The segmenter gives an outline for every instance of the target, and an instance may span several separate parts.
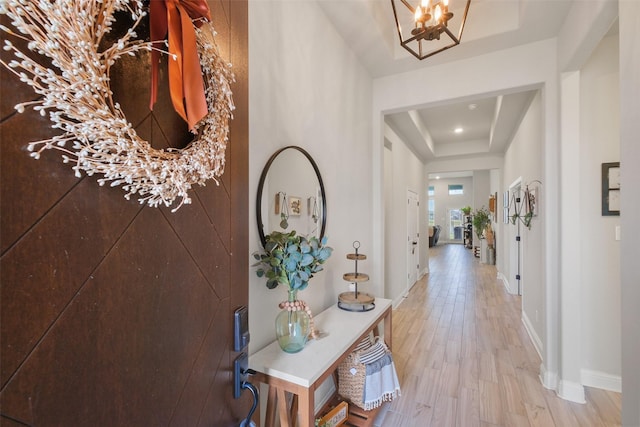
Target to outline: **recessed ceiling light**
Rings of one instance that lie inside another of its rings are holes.
[[[436,176],[436,180],[439,180],[440,178],[440,176]]]
[[[463,132],[463,128],[462,127],[458,127],[454,129],[454,132],[457,134],[459,134]]]
[[[468,105],[469,110],[475,110],[477,108],[477,104],[473,103]]]

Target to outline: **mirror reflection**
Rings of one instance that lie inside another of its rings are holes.
[[[326,206],[324,188],[321,176],[315,161],[304,149],[296,146],[289,146],[281,149],[272,155],[262,172],[258,188],[256,211],[259,233],[262,244],[265,245],[265,236],[273,231],[288,232],[295,230],[299,235],[323,237],[326,220]]]

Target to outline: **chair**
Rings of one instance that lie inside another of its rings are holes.
[[[438,241],[439,235],[441,230],[441,226],[437,225],[429,228],[429,247],[432,247],[436,245]]]

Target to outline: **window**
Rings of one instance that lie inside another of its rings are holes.
[[[449,195],[463,195],[464,193],[463,189],[463,185],[459,184],[454,184],[452,185],[448,185],[448,189]]]
[[[463,233],[463,219],[462,212],[458,209],[449,209],[449,240],[461,240]]]
[[[428,189],[428,196],[433,197],[435,193],[434,186],[429,186]]]
[[[429,226],[434,226],[435,224],[435,203],[434,199],[429,199],[428,202],[428,218]]]

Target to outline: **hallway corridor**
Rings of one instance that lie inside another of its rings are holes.
[[[520,427],[534,426],[555,427],[620,426],[620,394],[590,388],[586,390],[587,404],[583,405],[562,400],[554,392],[543,387],[538,376],[541,361],[521,321],[521,297],[508,294],[501,282],[497,280],[495,267],[483,264],[460,244],[430,247],[430,273],[415,284],[408,296],[393,312],[393,355],[402,388],[402,396],[384,407],[376,422],[381,427],[430,426],[487,427],[491,426]]]

